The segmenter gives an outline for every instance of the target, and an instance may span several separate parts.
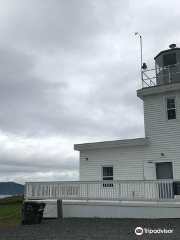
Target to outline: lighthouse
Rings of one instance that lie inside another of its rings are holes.
[[[144,178],[153,179],[172,179],[175,177],[180,175],[179,169],[180,165],[180,48],[177,48],[175,44],[171,44],[169,49],[161,51],[154,59],[155,61],[155,69],[147,70],[149,69],[142,70],[142,74],[143,88],[137,91],[137,96],[143,100],[144,110],[145,135],[149,140],[149,156],[151,160],[145,167],[151,169],[144,171],[149,175]],[[152,73],[154,70],[154,78]]]
[[[106,179],[121,180],[145,180],[180,179],[180,73],[179,69],[180,63],[180,48],[177,48],[175,44],[171,44],[169,48],[161,51],[152,58],[155,66],[154,69],[148,69],[146,63],[141,64],[142,75],[142,88],[137,91],[137,96],[143,101],[144,115],[144,126],[145,130],[144,137],[135,139],[128,139],[91,143],[75,144],[75,150],[80,151],[80,180],[84,181],[93,180],[102,180]],[[135,114],[132,118],[138,118]]]

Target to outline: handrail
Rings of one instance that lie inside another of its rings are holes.
[[[92,183],[90,182],[95,183],[104,183],[105,181],[110,182],[119,182],[117,183],[122,182],[164,182],[162,181],[171,182],[180,181],[180,179],[166,179],[150,180],[142,180],[136,179],[134,180],[93,180],[83,181],[79,180],[75,181],[51,181],[35,182],[25,182],[25,186],[27,184],[54,184],[61,183],[59,184],[64,183]]]
[[[178,199],[174,197],[174,186],[173,182],[179,180],[163,180],[126,180],[86,181],[66,181],[58,182],[25,182],[25,199],[53,199],[76,200],[97,200],[120,201],[124,200],[129,201],[142,201],[169,202],[180,201],[180,198]]]

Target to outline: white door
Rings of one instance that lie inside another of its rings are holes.
[[[151,162],[147,162],[145,163],[144,164],[144,180],[156,180],[156,167],[155,163]]]
[[[149,199],[153,199],[158,198],[158,184],[157,186],[156,182],[152,181],[153,182],[148,182],[146,183],[145,181],[145,188],[144,186],[145,193],[145,197]],[[144,180],[156,180],[156,167],[155,163],[151,162],[147,162],[145,163],[144,164]]]

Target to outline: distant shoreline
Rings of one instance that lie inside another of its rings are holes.
[[[13,195],[0,195],[0,199],[12,196]]]

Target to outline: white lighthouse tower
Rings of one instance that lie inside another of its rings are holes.
[[[155,58],[155,68],[148,70],[146,63],[142,64],[142,88],[137,91],[137,96],[143,100],[144,106],[145,138],[130,139],[111,141],[91,143],[75,144],[75,150],[80,151],[80,180],[84,181],[95,180],[103,180],[107,179],[116,180],[151,180],[174,179],[180,179],[180,70],[180,48],[176,48],[176,44],[171,44],[169,49],[160,52]],[[131,116],[135,118],[137,116]]]
[[[143,80],[143,88],[137,91],[138,97],[142,99],[144,103],[145,136],[149,139],[149,143],[148,154],[151,159],[151,161],[145,166],[151,170],[144,169],[148,176],[144,176],[150,179],[167,179],[180,178],[180,48],[176,48],[176,44],[171,44],[170,49],[160,52],[155,58],[155,77],[148,77],[148,75],[152,70],[147,69],[142,71]]]

